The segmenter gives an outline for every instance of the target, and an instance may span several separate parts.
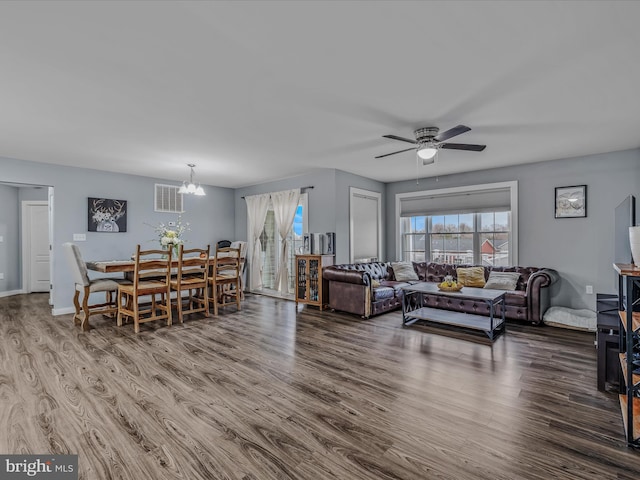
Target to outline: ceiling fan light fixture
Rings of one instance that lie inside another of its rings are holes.
[[[425,146],[420,146],[417,151],[417,156],[423,160],[433,160],[437,152],[437,148],[433,147],[435,146],[423,145]],[[432,163],[434,162],[429,162]]]

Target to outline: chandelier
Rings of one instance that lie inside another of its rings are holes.
[[[206,194],[203,188],[200,184],[196,185],[193,180],[194,174],[194,170],[195,164],[187,164],[188,167],[190,167],[190,179],[188,184],[185,180],[180,188],[179,187],[178,193],[183,194],[192,194],[198,196],[205,196]]]

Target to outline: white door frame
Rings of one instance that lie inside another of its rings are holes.
[[[31,244],[30,239],[31,235],[30,222],[26,221],[29,211],[29,207],[34,206],[49,206],[49,223],[48,227],[49,237],[49,245],[50,285],[52,285],[52,278],[53,252],[51,246],[51,232],[52,228],[51,207],[48,201],[39,201],[31,200],[21,202],[21,219],[22,227],[21,231],[22,235],[21,248],[22,276],[22,291],[25,293],[31,293],[30,280],[30,256]],[[52,298],[52,289],[50,286],[50,296],[49,301],[51,304]],[[51,188],[50,190],[49,197],[52,198]]]
[[[350,230],[349,234],[350,250],[349,254],[350,258],[350,263],[354,263],[354,221],[353,198],[357,196],[369,198],[377,201],[377,221],[378,225],[377,240],[377,253],[378,261],[383,261],[382,234],[382,217],[381,194],[380,192],[366,190],[354,187],[350,187],[350,201],[349,226]]]
[[[54,240],[54,187],[49,185],[48,190],[48,199],[49,221],[49,234],[50,262],[49,260],[50,268],[50,288],[49,305],[53,307],[54,303],[54,270],[53,266],[54,264],[53,260],[54,254],[53,248]]]

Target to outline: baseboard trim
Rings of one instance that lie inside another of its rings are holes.
[[[75,313],[75,308],[73,307],[63,307],[65,308],[61,308],[55,309],[57,308],[52,309],[52,315],[55,316],[64,315],[68,314]]]
[[[26,294],[24,290],[14,290],[12,291],[0,292],[0,298],[10,296],[22,294]]]

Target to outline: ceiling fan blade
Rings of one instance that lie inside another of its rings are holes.
[[[387,138],[402,141],[414,144],[418,143],[414,140],[409,139],[401,137],[394,135],[383,135],[384,138]]]
[[[393,155],[411,150],[415,150],[415,148],[409,148],[407,149],[387,154],[374,157],[376,159],[386,157],[392,155]]]
[[[442,142],[447,140],[453,137],[461,134],[471,130],[469,127],[463,125],[459,125],[446,131],[439,134],[433,139],[438,142]]]
[[[444,143],[440,144],[440,148],[445,149],[465,150],[470,151],[483,151],[486,147],[486,145],[465,144],[453,143]]]

